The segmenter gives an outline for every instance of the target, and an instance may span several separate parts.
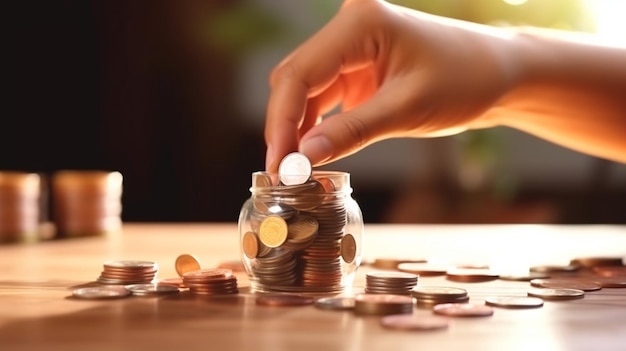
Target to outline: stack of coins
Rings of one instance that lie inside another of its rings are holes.
[[[301,153],[291,153],[283,159],[279,168],[278,185],[269,174],[258,172],[253,175],[253,183],[254,195],[249,216],[251,229],[242,235],[242,250],[249,262],[252,284],[263,291],[300,292],[337,292],[343,290],[345,264],[357,265],[360,249],[354,236],[345,230],[348,221],[346,203],[343,192],[337,191],[331,178],[312,175],[310,161]]]
[[[354,313],[361,315],[384,315],[409,314],[413,312],[413,300],[410,296],[405,296],[389,294],[360,294],[355,297]]]
[[[153,281],[157,274],[158,270],[158,266],[155,262],[147,261],[141,261],[122,260],[118,261],[107,261],[103,264],[104,268],[97,280],[98,283],[109,285],[123,285],[149,283]]]
[[[61,237],[68,237],[101,234],[121,229],[121,216],[122,206],[121,202],[122,188],[122,176],[119,172],[97,171],[61,171],[54,174],[52,180],[52,197],[54,221],[57,228],[57,235]]]
[[[469,297],[467,292],[465,289],[452,287],[440,287],[432,286],[430,287],[417,287],[412,290],[412,295],[415,299],[416,305],[419,308],[431,308],[438,304],[451,303],[465,303],[469,302]]]
[[[188,287],[190,292],[194,294],[215,296],[216,295],[224,295],[237,294],[238,292],[237,278],[232,274],[232,270],[221,268],[213,268],[209,269],[202,269],[184,273],[183,276],[183,282],[186,287]]]
[[[379,271],[375,272],[368,272],[366,275],[366,283],[365,292],[369,294],[385,294],[410,295],[413,288],[417,286],[418,282],[418,275],[410,273],[386,271]]]
[[[40,197],[40,178],[38,174],[32,173],[1,171],[0,174],[0,243],[5,242],[9,242],[28,241],[36,238],[39,225],[40,213],[39,205]]]

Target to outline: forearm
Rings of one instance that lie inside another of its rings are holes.
[[[489,114],[501,124],[522,130],[570,148],[601,157],[621,162],[626,162],[626,49],[595,45],[584,43],[577,37],[571,40],[560,33],[555,35],[551,32],[520,34],[511,40],[517,60],[522,68],[519,80],[512,90],[506,94]]]

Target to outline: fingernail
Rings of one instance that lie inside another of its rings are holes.
[[[333,154],[333,149],[331,144],[329,140],[324,136],[320,135],[304,141],[300,144],[299,151],[305,154],[309,159],[313,165],[318,164],[325,161],[330,158]]]

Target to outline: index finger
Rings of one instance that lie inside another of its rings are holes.
[[[271,89],[268,104],[265,128],[265,140],[267,145],[266,168],[268,172],[275,172],[282,157],[288,153],[298,149],[298,131],[304,118],[307,107],[307,100],[322,93],[343,73],[358,69],[371,62],[376,55],[376,47],[373,43],[373,38],[368,37],[366,20],[355,11],[346,11],[345,5],[331,21],[278,65],[271,74]]]

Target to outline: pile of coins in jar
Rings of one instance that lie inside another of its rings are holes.
[[[340,292],[346,285],[349,276],[358,264],[360,248],[358,244],[361,232],[351,233],[346,230],[352,208],[344,195],[345,191],[339,189],[331,177],[325,177],[323,171],[319,174],[313,173],[308,158],[300,153],[291,153],[281,161],[278,174],[274,177],[268,173],[258,172],[253,174],[252,198],[248,201],[250,209],[240,217],[241,248],[253,288],[263,291],[306,292]],[[359,211],[357,225],[363,225]]]

